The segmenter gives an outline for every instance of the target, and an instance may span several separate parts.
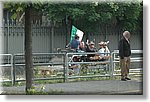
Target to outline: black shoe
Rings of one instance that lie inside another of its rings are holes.
[[[121,81],[127,81],[127,79],[123,78],[122,77]]]
[[[126,77],[125,79],[128,80],[132,80],[130,78]]]

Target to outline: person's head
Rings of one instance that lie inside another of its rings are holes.
[[[98,42],[100,48],[103,48],[104,46],[104,42],[102,40],[99,44]]]
[[[79,38],[78,34],[77,36],[76,34],[74,38],[78,40]]]
[[[90,49],[91,48],[94,48],[95,46],[95,44],[92,40],[89,44]]]
[[[74,62],[78,62],[79,61],[79,57],[75,56],[74,55],[73,60]]]
[[[130,32],[128,31],[124,31],[123,34],[124,37],[128,39],[130,38]]]

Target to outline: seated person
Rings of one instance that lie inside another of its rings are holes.
[[[85,52],[86,50],[86,48],[84,43],[83,40],[80,44],[79,48],[80,52]]]
[[[80,41],[79,40],[79,36],[77,35],[75,35],[74,39],[71,41],[70,46],[71,44],[71,49],[74,49],[75,51],[79,49]]]
[[[110,58],[110,53],[109,55],[110,52],[107,46],[108,43],[106,42],[101,41],[101,42],[97,44],[99,44],[99,48],[100,48],[98,52],[99,54],[102,58],[99,60],[103,60],[101,61],[106,60]]]
[[[69,71],[69,75],[73,74],[77,74],[77,76],[80,72],[79,64],[71,64],[69,68],[72,70]],[[72,58],[73,62],[79,62],[80,58],[77,56],[73,56],[73,60]]]
[[[89,44],[88,46],[87,44],[86,51],[87,52],[97,52],[97,49],[95,47],[95,43],[91,41]],[[99,59],[96,57],[99,57],[95,54],[87,54],[87,61],[95,60]]]
[[[86,48],[84,43],[83,40],[80,44],[78,52],[81,53],[82,53],[86,52]],[[86,61],[86,55],[85,54],[81,54],[81,61]]]
[[[110,56],[110,51],[107,45],[109,42],[107,41],[108,42],[104,42],[104,46],[103,46],[105,50],[104,49],[105,54],[103,55],[108,56]]]

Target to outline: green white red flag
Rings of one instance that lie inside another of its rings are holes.
[[[76,27],[72,25],[71,36],[70,42],[74,39],[75,35],[78,35],[79,37],[79,41],[81,41],[83,37],[84,33],[80,30],[76,28]]]

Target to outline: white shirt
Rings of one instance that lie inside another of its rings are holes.
[[[100,56],[104,57],[105,56],[104,52],[105,54],[105,48],[101,48],[100,50],[99,48],[98,54],[99,52]]]
[[[100,56],[104,57],[104,56],[108,55],[107,56],[109,55],[110,51],[106,45],[106,48],[103,48],[99,49],[98,53],[100,53]],[[106,53],[106,54],[105,55],[105,53]]]

